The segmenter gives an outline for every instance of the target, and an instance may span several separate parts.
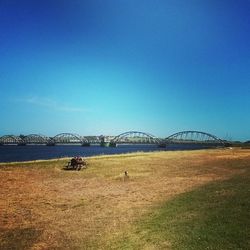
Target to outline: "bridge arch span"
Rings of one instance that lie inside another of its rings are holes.
[[[47,144],[49,141],[50,140],[49,137],[46,136],[41,134],[28,134],[30,135],[26,135],[24,138],[25,143],[28,144]]]
[[[225,145],[225,141],[224,141],[218,137],[209,133],[200,131],[180,131],[182,132],[175,133],[165,138],[165,142],[168,144],[175,143],[173,144],[184,143],[193,143],[210,144],[221,145]]]
[[[25,142],[21,137],[13,135],[5,135],[1,137],[0,138],[0,145],[6,145],[4,144],[9,145],[7,144],[12,145],[24,145],[25,143]]]
[[[113,146],[114,146],[118,144],[159,144],[161,143],[160,139],[151,134],[143,132],[137,131],[127,131],[129,132],[125,132],[118,135],[113,139],[110,141],[110,145]]]
[[[60,133],[50,139],[50,143],[59,144],[79,144],[86,145],[87,147],[87,143],[89,146],[89,140],[84,137],[77,134],[69,133]]]

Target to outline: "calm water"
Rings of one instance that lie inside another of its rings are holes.
[[[9,145],[0,146],[0,162],[25,161],[45,159],[49,159],[66,157],[81,156],[90,156],[106,154],[115,154],[144,151],[142,152],[174,150],[193,149],[199,149],[202,147],[195,145],[177,145],[169,146],[166,148],[159,148],[154,145],[121,145],[115,148],[109,147],[92,146],[88,147],[82,147],[79,145],[58,145],[54,146],[34,145],[19,146]]]

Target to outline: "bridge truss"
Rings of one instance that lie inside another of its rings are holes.
[[[197,144],[212,145],[216,145],[221,146],[225,145],[225,142],[219,138],[211,134],[205,132],[197,131],[183,131],[171,135],[165,139],[166,144]]]
[[[28,134],[30,135],[25,136],[23,140],[25,143],[26,144],[44,144],[46,145],[50,140],[50,138],[44,135],[38,134]]]
[[[1,137],[0,138],[0,145],[24,145],[24,141],[23,140],[20,136],[10,135],[5,135]]]
[[[89,146],[90,143],[89,142],[86,138],[77,134],[67,133],[61,133],[51,138],[50,139],[49,144],[53,145],[58,144],[80,144],[84,146]]]
[[[161,140],[153,135],[152,135],[148,133],[136,131],[128,131],[117,136],[113,139],[110,142],[110,146],[115,146],[118,144],[155,144],[159,145],[161,144]]]

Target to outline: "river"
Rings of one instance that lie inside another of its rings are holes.
[[[13,145],[5,145],[0,147],[0,162],[15,162],[37,160],[41,160],[58,158],[78,156],[86,157],[88,156],[105,155],[126,153],[135,152],[144,152],[159,151],[193,149],[198,149],[205,148],[200,145],[171,145],[166,148],[160,148],[155,145],[119,145],[116,147],[105,147],[97,146],[82,147],[79,145],[58,145],[54,146],[36,145],[17,146]]]

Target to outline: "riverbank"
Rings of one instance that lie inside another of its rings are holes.
[[[148,153],[137,153],[117,155],[87,157],[88,168],[80,171],[65,171],[64,166],[68,163],[68,158],[54,160],[0,164],[0,198],[0,212],[0,249],[9,249],[133,249],[205,249],[208,245],[215,249],[249,248],[249,243],[247,235],[249,231],[249,217],[246,212],[250,209],[249,202],[250,150],[236,149],[216,149],[212,150],[184,151],[172,151]],[[123,173],[128,171],[128,177]]]

